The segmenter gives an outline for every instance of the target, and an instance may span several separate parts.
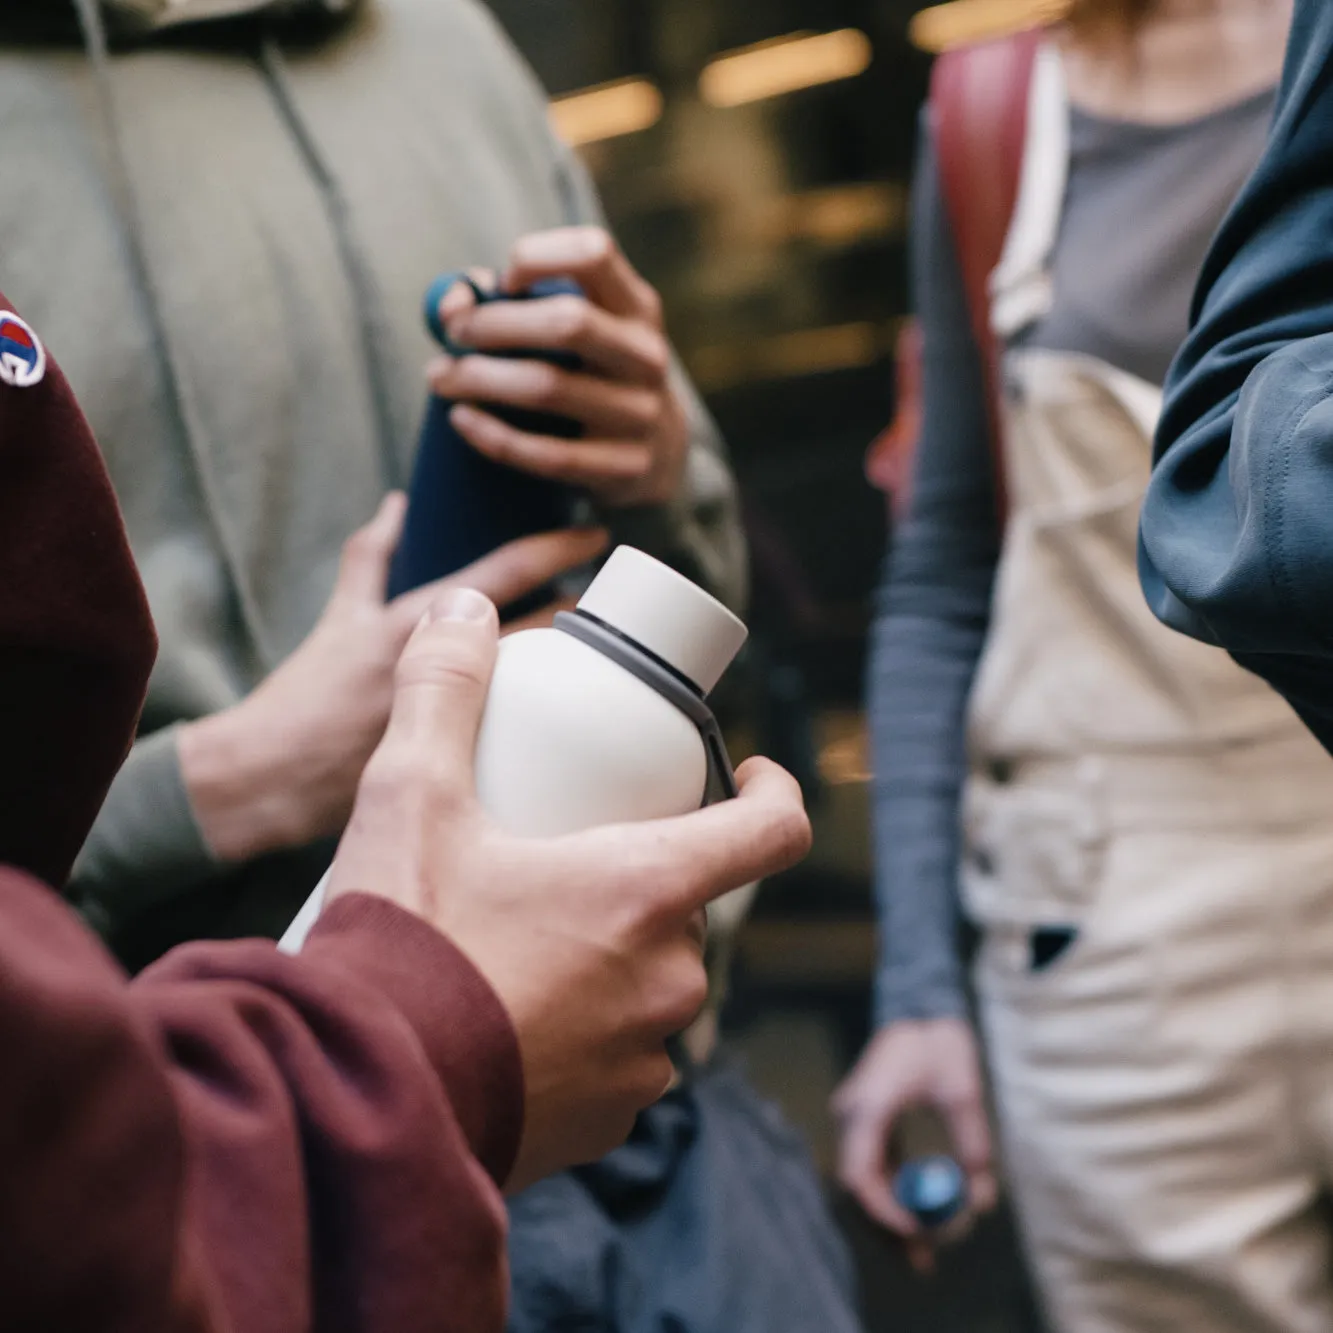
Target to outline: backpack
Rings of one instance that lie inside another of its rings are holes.
[[[928,109],[943,193],[966,293],[972,331],[983,360],[992,445],[998,460],[1002,448],[998,343],[991,329],[989,282],[1003,251],[1018,197],[1028,125],[1028,110],[1033,73],[1044,30],[1036,27],[993,41],[955,48],[940,55],[933,68]],[[908,320],[896,348],[897,402],[895,419],[870,448],[866,472],[872,483],[887,492],[896,517],[906,510],[920,417],[921,340],[914,323]],[[998,508],[1005,513],[1004,467],[995,467]]]

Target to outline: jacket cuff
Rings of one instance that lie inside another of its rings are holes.
[[[419,917],[380,898],[354,893],[339,897],[321,916],[301,953],[314,958],[333,955],[374,986],[407,1019],[443,1085],[470,1149],[499,1187],[505,1183],[517,1158],[524,1122],[524,1077],[517,1033],[503,1003],[470,960],[450,940]]]
[[[137,741],[111,789],[71,877],[70,895],[91,925],[103,934],[127,918],[178,895],[220,873],[222,867],[213,856],[201,832],[182,778],[177,745],[177,728],[171,726]]]

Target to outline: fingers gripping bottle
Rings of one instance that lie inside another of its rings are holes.
[[[612,554],[573,612],[558,614],[553,627],[520,632],[501,641],[476,750],[476,788],[483,807],[500,826],[522,836],[557,836],[603,825],[677,816],[736,794],[735,782],[720,732],[706,699],[745,642],[746,626],[721,604],[673,570],[634,548],[621,546]],[[323,896],[323,883],[281,942],[286,951],[296,952],[317,917]]]
[[[490,460],[472,448],[454,428],[451,417],[453,402],[431,395],[419,438],[404,533],[392,562],[387,590],[390,598],[457,571],[511,540],[570,525],[580,500],[574,489]],[[477,308],[503,302],[525,302],[582,294],[577,285],[563,280],[540,283],[521,293],[504,294],[486,290],[465,275],[447,274],[433,283],[425,298],[425,322],[435,340],[456,359],[472,355],[472,349],[454,344],[441,320],[438,307],[450,289],[460,282],[471,287]],[[565,417],[486,404],[478,404],[516,429],[540,436],[574,440],[583,433],[579,424]],[[570,371],[579,369],[579,358],[565,353],[533,349],[488,353],[506,359],[540,359]],[[553,590],[540,590],[507,611],[511,616],[536,609],[552,600]]]

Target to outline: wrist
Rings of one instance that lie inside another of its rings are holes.
[[[281,848],[300,845],[304,840],[296,826],[291,798],[292,784],[284,775],[281,754],[268,743],[266,728],[252,725],[247,702],[180,727],[177,741],[182,779],[200,830],[214,858],[225,863],[241,863]]]
[[[970,1020],[971,1014],[966,986],[958,959],[947,947],[935,948],[922,940],[918,955],[907,965],[895,958],[881,960],[874,984],[874,1025],[878,1030],[902,1021]]]

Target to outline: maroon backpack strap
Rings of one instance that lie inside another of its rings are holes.
[[[997,501],[1003,518],[1006,508],[1000,405],[999,348],[991,328],[989,282],[1003,252],[1018,195],[1027,131],[1029,98],[1036,56],[1044,36],[1044,29],[1032,29],[997,40],[947,51],[935,62],[930,91],[930,120],[946,209],[953,232],[968,303],[973,334],[983,359],[996,470]]]

